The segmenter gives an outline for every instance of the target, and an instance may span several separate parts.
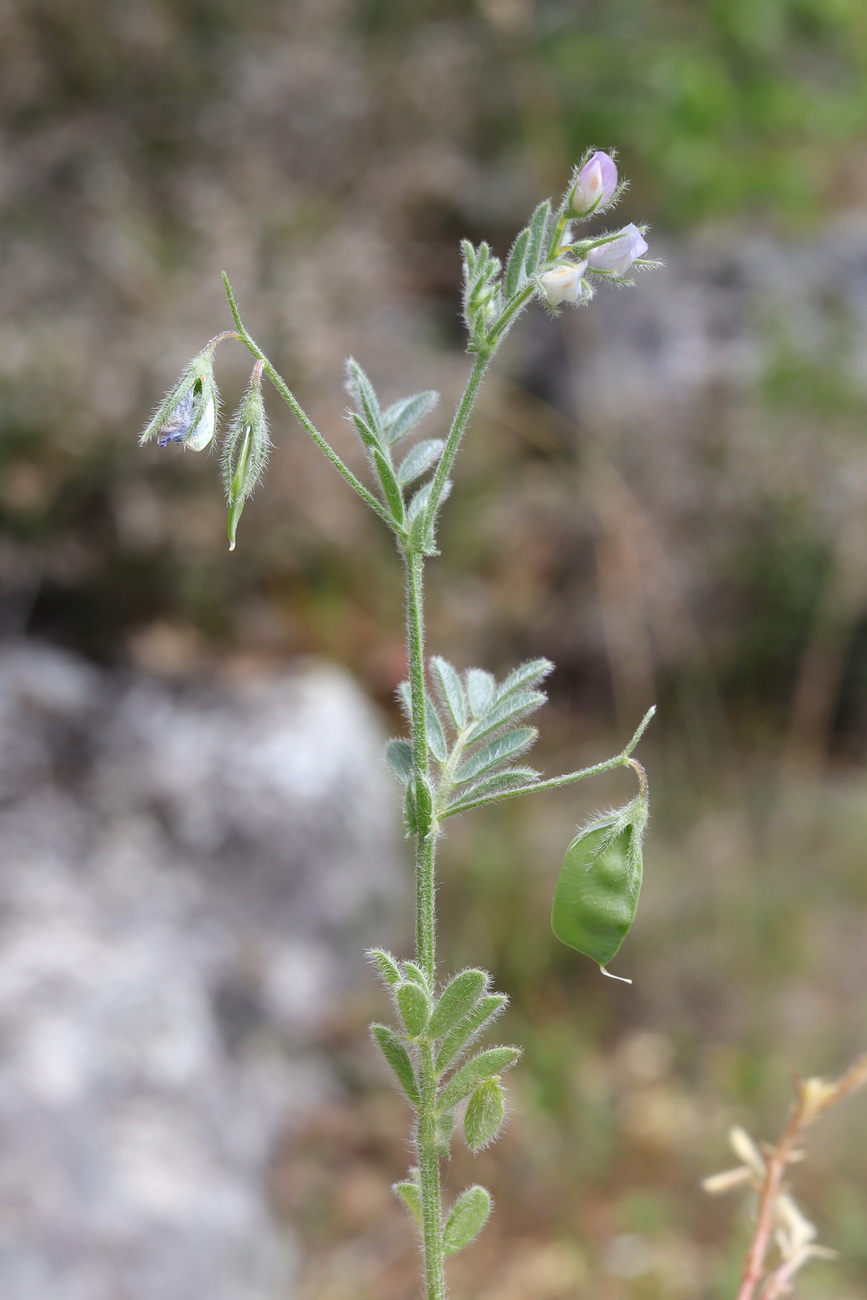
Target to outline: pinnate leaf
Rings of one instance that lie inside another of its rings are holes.
[[[390,987],[399,983],[401,976],[400,970],[394,957],[383,949],[368,949],[367,956],[376,964],[383,979]]]
[[[403,485],[410,483],[431,468],[439,458],[444,445],[443,441],[439,439],[429,439],[417,443],[409,452],[397,469],[397,479]]]
[[[362,368],[353,358],[349,358],[346,364],[347,372],[346,387],[358,408],[370,430],[374,432],[378,438],[382,439],[382,419],[378,400],[373,385]]]
[[[512,692],[528,690],[537,687],[554,670],[554,664],[546,658],[538,658],[526,662],[509,673],[497,690],[497,701],[502,700]]]
[[[440,995],[430,1020],[429,1033],[431,1038],[439,1038],[446,1034],[471,1011],[487,989],[490,977],[484,970],[470,969],[461,972],[452,979]]]
[[[442,1074],[450,1065],[458,1054],[471,1043],[481,1030],[498,1016],[508,1003],[508,998],[503,994],[494,993],[485,996],[464,1019],[459,1022],[445,1035],[440,1046],[436,1061],[436,1068],[438,1075]]]
[[[400,1014],[408,1034],[415,1039],[425,1031],[430,1014],[430,1002],[425,990],[417,983],[411,980],[407,980],[398,984],[395,989],[395,996]]]
[[[530,236],[530,230],[528,226],[518,234],[508,259],[504,277],[504,291],[507,299],[514,295],[527,278],[525,268],[527,248]]]
[[[404,1180],[393,1185],[394,1192],[402,1199],[409,1209],[420,1228],[422,1224],[421,1191],[418,1181]]]
[[[378,1043],[386,1060],[391,1067],[406,1097],[414,1107],[418,1108],[420,1101],[417,1081],[409,1054],[397,1035],[387,1026],[375,1023],[371,1027],[371,1032]]]
[[[514,1047],[500,1046],[487,1049],[479,1053],[464,1064],[454,1075],[444,1088],[440,1096],[439,1103],[441,1109],[445,1110],[454,1106],[473,1091],[475,1087],[482,1079],[491,1077],[512,1066],[521,1054],[521,1049]]]
[[[478,721],[467,734],[466,740],[468,744],[474,743],[507,723],[516,721],[541,707],[547,700],[547,696],[541,691],[515,691],[496,701],[483,718]]]
[[[439,656],[433,656],[430,661],[431,675],[441,700],[447,709],[456,730],[460,731],[465,727],[467,718],[467,707],[462,684],[458,673],[451,663]]]
[[[390,406],[382,417],[386,442],[391,446],[411,431],[422,418],[435,408],[439,399],[439,393],[429,390],[401,399]]]
[[[430,696],[426,692],[425,699],[426,727],[428,748],[439,763],[445,763],[448,755],[448,748],[443,728],[434,703]]]
[[[490,1078],[479,1083],[471,1095],[464,1118],[464,1132],[467,1144],[473,1152],[478,1153],[495,1139],[502,1125],[505,1115],[505,1096],[503,1088],[498,1078]]]
[[[537,782],[540,777],[539,772],[527,766],[506,768],[462,787],[448,806],[450,810],[471,801],[483,800],[490,796],[498,795]]]
[[[458,769],[454,779],[457,784],[461,784],[483,773],[500,763],[525,751],[533,742],[538,734],[536,728],[520,728],[494,739],[468,758]]]
[[[472,716],[477,719],[483,718],[493,704],[496,694],[496,682],[494,676],[482,669],[472,668],[466,672],[466,689]]]
[[[413,770],[413,757],[411,744],[404,738],[392,738],[387,742],[385,752],[387,762],[400,781],[405,784],[411,778]]]

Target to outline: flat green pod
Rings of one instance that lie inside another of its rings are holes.
[[[552,930],[560,941],[596,961],[607,975],[605,967],[618,952],[635,918],[642,878],[641,840],[646,817],[646,800],[639,796],[626,807],[595,820],[579,832],[568,848],[556,887],[552,910]]]

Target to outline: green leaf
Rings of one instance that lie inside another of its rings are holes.
[[[448,1159],[450,1155],[450,1147],[455,1125],[455,1113],[453,1109],[437,1114],[436,1127],[436,1147],[438,1155],[443,1159]]]
[[[379,1045],[386,1060],[391,1067],[401,1088],[412,1105],[417,1109],[420,1104],[418,1085],[409,1053],[394,1031],[382,1024],[375,1023],[370,1026],[373,1035]]]
[[[448,756],[448,748],[443,728],[434,703],[430,696],[426,692],[425,699],[426,728],[428,748],[439,763],[444,764]]]
[[[407,521],[411,523],[417,519],[425,509],[429,500],[432,487],[432,482],[428,482],[421,487],[411,498],[407,507],[406,513]]]
[[[351,412],[350,415],[362,443],[367,450],[371,451],[372,449],[381,445],[380,440],[375,431],[371,429],[361,414],[357,412]]]
[[[478,668],[470,668],[465,676],[467,694],[472,716],[478,719],[483,717],[493,704],[496,693],[496,682],[492,674]]]
[[[392,738],[386,744],[385,753],[386,759],[392,770],[401,782],[406,784],[412,776],[413,770],[413,754],[410,742],[402,738]]]
[[[385,439],[388,445],[393,445],[412,430],[423,418],[435,408],[439,400],[439,392],[428,390],[412,396],[407,397],[396,402],[387,409],[383,416]]]
[[[462,804],[502,793],[510,789],[517,788],[537,782],[540,777],[540,773],[528,766],[508,768],[485,777],[478,781],[462,787],[448,805],[450,809]]]
[[[461,246],[463,257],[465,278],[469,279],[475,272],[477,262],[477,258],[475,248],[469,240],[465,239],[461,241]]]
[[[399,968],[393,956],[384,950],[378,949],[368,949],[366,956],[375,962],[383,979],[387,985],[393,986],[400,982],[401,976]]]
[[[460,1068],[446,1085],[439,1097],[439,1109],[446,1110],[454,1106],[473,1091],[476,1085],[483,1079],[497,1075],[514,1064],[521,1054],[521,1049],[514,1047],[500,1046],[487,1049],[474,1056]]]
[[[475,1184],[463,1192],[451,1209],[444,1228],[443,1239],[444,1253],[448,1256],[454,1255],[471,1243],[484,1227],[491,1210],[491,1197],[485,1188]]]
[[[378,400],[373,385],[362,368],[353,358],[349,358],[346,363],[347,374],[346,387],[371,431],[377,436],[378,440],[383,440],[382,418]]]
[[[440,439],[428,439],[414,445],[397,469],[397,480],[404,485],[410,483],[431,468],[438,461],[445,443]]]
[[[393,468],[387,455],[377,447],[373,447],[371,454],[375,468],[381,484],[386,502],[392,515],[396,522],[402,525],[405,519],[403,498],[402,493]]]
[[[407,784],[404,808],[404,821],[407,838],[416,835],[425,836],[430,828],[430,822],[433,805],[433,798],[430,783],[423,775],[415,774]]]
[[[478,1153],[495,1139],[502,1125],[505,1115],[505,1096],[503,1088],[498,1078],[490,1078],[479,1083],[471,1095],[464,1118],[464,1132],[467,1144],[474,1153]]]
[[[465,743],[472,744],[509,722],[517,721],[541,707],[547,700],[547,696],[541,691],[514,691],[495,703],[482,719],[475,724],[465,737]]]
[[[435,1039],[445,1035],[473,1009],[487,989],[490,977],[485,971],[478,969],[468,969],[453,977],[438,999],[430,1021],[429,1036]]]
[[[408,1034],[413,1038],[417,1038],[425,1031],[430,1015],[430,1002],[425,990],[414,981],[408,980],[398,984],[395,989],[395,996],[400,1014]]]
[[[538,733],[536,728],[520,728],[494,739],[465,761],[458,769],[455,775],[455,784],[461,784],[485,772],[492,767],[525,751],[534,741]]]
[[[428,983],[425,974],[417,964],[411,961],[405,961],[403,965],[406,978],[412,980],[426,991],[428,991]]]
[[[537,687],[554,670],[554,664],[544,658],[539,658],[524,663],[510,673],[498,688],[496,697],[498,701],[502,700],[512,692],[526,690]]]
[[[412,722],[412,699],[411,684],[407,679],[399,684],[396,691],[398,702],[408,722]]]
[[[619,950],[635,918],[642,878],[641,838],[646,817],[646,802],[639,796],[624,808],[597,819],[582,829],[568,848],[555,891],[552,912],[552,930],[560,941],[588,956],[604,968]]]
[[[519,233],[515,241],[507,262],[504,279],[504,290],[505,296],[508,300],[516,293],[526,279],[525,266],[527,249],[530,236],[530,231],[528,226]]]
[[[429,662],[430,671],[436,688],[442,702],[448,710],[456,730],[461,731],[465,727],[467,718],[467,708],[463,689],[459,675],[451,663],[439,656],[433,656]]]
[[[536,274],[543,254],[547,254],[546,239],[551,210],[550,200],[546,200],[537,206],[532,216],[528,227],[529,233],[525,263],[525,271],[528,278]]]
[[[509,1002],[505,994],[487,994],[470,1013],[443,1037],[436,1061],[436,1070],[438,1077],[449,1067],[457,1055],[490,1023],[498,1016]]]
[[[393,1185],[393,1190],[398,1197],[403,1200],[412,1214],[418,1226],[422,1227],[421,1191],[418,1181],[404,1180]]]

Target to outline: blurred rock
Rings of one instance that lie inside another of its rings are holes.
[[[359,972],[363,946],[384,940],[402,898],[391,784],[383,768],[378,728],[355,685],[335,670],[317,665],[278,679],[180,687],[98,671],[54,649],[21,643],[0,653],[0,1041],[4,1050],[0,1085],[0,1292],[5,1300],[189,1300],[269,1300],[291,1294],[294,1252],[269,1215],[265,1179],[277,1134],[334,1085],[310,1043],[310,1031]]]

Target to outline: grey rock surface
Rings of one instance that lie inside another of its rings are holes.
[[[337,670],[315,665],[284,678],[178,689],[157,681],[113,676],[45,646],[17,644],[0,652],[0,1279],[3,1300],[271,1300],[292,1295],[293,1246],[269,1214],[264,1179],[277,1135],[331,1086],[326,1068],[305,1043],[311,1027],[359,971],[364,944],[385,939],[403,899],[393,788],[382,763],[380,730],[356,687]]]

